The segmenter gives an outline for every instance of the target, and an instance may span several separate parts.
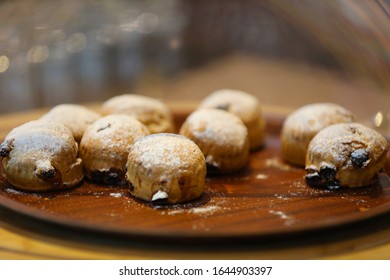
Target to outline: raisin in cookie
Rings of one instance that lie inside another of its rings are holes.
[[[185,136],[192,140],[199,146],[205,157],[209,173],[231,173],[240,170],[247,163],[249,155],[249,141],[247,129],[240,118],[228,112],[216,109],[199,109],[187,117],[180,130],[180,134]]]
[[[147,136],[136,141],[130,149],[127,164],[127,173],[126,177],[129,183],[131,195],[146,201],[157,201],[169,203],[180,203],[193,200],[201,196],[204,191],[204,185],[206,173],[206,169],[205,158],[197,145],[187,138],[174,134],[161,133]]]
[[[0,148],[0,152],[5,175],[9,183],[19,189],[30,191],[45,191],[65,189],[79,184],[84,177],[81,158],[77,158],[78,150],[78,146],[74,139],[70,130],[61,124],[53,123],[40,120],[36,120],[24,124],[13,129],[6,137]]]
[[[322,129],[330,125],[338,123],[352,123],[355,119],[354,115],[344,108],[338,105],[330,103],[317,103],[303,106],[290,114],[284,121],[281,133],[281,143],[282,153],[285,160],[293,164],[304,167],[305,163],[306,154],[309,143],[314,136]]]
[[[62,104],[54,107],[47,113],[41,117],[42,120],[60,123],[64,125],[70,129],[76,141],[79,143],[87,126],[88,126],[101,117],[99,114],[83,106],[74,104]]]
[[[265,138],[265,119],[263,115],[261,105],[258,99],[254,96],[243,91],[228,89],[221,89],[212,93],[201,102],[199,108],[212,108],[224,110],[234,114],[241,119],[247,128],[250,145],[250,149],[254,150],[262,146]]]
[[[121,115],[119,114],[106,116],[101,118],[88,127],[85,132],[80,144],[80,155],[84,162],[85,173],[88,178],[95,182],[109,184],[124,184],[125,168],[130,147],[136,140],[149,134],[148,128],[137,120],[127,115]]]
[[[319,187],[338,188],[339,186],[346,187],[356,187],[365,186],[374,183],[377,179],[377,174],[383,169],[387,153],[387,148],[388,144],[386,139],[376,131],[363,125],[355,123],[339,124],[330,126],[322,130],[314,137],[310,143],[306,159],[306,181],[310,186]]]
[[[107,115],[110,114],[126,114],[138,119],[142,123],[147,126],[151,134],[152,133],[173,132],[174,128],[172,115],[168,107],[162,102],[156,99],[150,97],[132,94],[125,94],[110,98],[110,99],[103,103],[102,108],[103,114]]]

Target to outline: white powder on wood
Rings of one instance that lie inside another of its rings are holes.
[[[281,211],[276,211],[270,210],[269,213],[277,216],[283,220],[284,222],[282,223],[286,226],[290,226],[295,223],[295,220],[290,216]]]
[[[257,174],[255,178],[258,179],[263,180],[268,179],[269,176],[265,174]]]
[[[188,209],[180,209],[169,211],[166,213],[169,215],[174,215],[188,213],[202,215],[207,215],[212,214],[222,209],[224,209],[219,206],[215,205],[211,205],[209,206],[199,207]]]
[[[279,169],[283,171],[288,171],[292,168],[288,165],[283,163],[278,159],[280,158],[275,157],[273,158],[267,159],[265,162],[266,167],[273,167]]]
[[[269,213],[272,214],[279,216],[281,219],[290,219],[290,217],[283,212],[281,211],[276,211],[270,210]]]
[[[209,206],[205,207],[199,207],[191,209],[190,210],[191,213],[200,214],[209,213],[207,214],[213,213],[218,210],[221,209],[219,206]]]

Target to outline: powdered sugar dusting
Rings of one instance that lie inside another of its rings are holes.
[[[268,179],[269,176],[268,175],[259,173],[260,174],[258,174],[254,177],[257,179],[263,180]]]
[[[77,152],[77,147],[74,141],[73,136],[69,129],[63,125],[39,120],[37,121],[31,121],[13,129],[6,137],[5,142],[11,143],[14,148],[13,150],[24,157],[33,155],[31,153],[40,153],[41,158],[47,156],[43,159],[48,159],[64,151],[73,152],[75,157]]]
[[[270,158],[265,161],[265,165],[268,167],[273,167],[279,169],[283,171],[287,171],[291,169],[291,167],[289,165],[282,163],[278,157],[273,157],[275,158]]]
[[[336,104],[330,103],[316,103],[312,104],[306,105],[298,109],[292,113],[286,118],[285,125],[287,127],[289,127],[297,131],[305,130],[311,135],[316,133],[322,129],[332,124],[339,123],[349,123],[353,122],[355,118],[353,114],[344,108]]]
[[[118,198],[122,197],[123,194],[121,193],[110,193],[110,196],[113,197]]]
[[[161,133],[163,134],[154,134],[143,138],[138,141],[131,147],[130,156],[136,161],[141,163],[147,169],[163,167],[166,172],[171,172],[180,168],[186,168],[191,165],[198,164],[204,160],[204,157],[198,146],[193,142],[185,137],[178,135]]]
[[[179,149],[174,145],[168,145],[168,143],[165,144],[167,145],[158,145],[154,146],[153,153],[142,153],[140,157],[141,163],[142,161],[145,167],[145,168],[149,169],[156,165],[160,165],[167,164],[172,168],[176,168],[180,166],[182,161],[180,154],[175,154],[175,152]]]
[[[293,218],[290,216],[286,214],[282,211],[269,210],[269,213],[275,215],[281,219],[284,220],[284,225],[288,226],[293,224],[294,222]]]
[[[41,117],[41,121],[42,120],[53,122],[60,123],[64,125],[71,130],[76,140],[80,141],[84,132],[87,127],[95,121],[100,118],[99,114],[83,106],[75,104],[62,104],[54,107],[47,113]]]
[[[228,89],[219,89],[212,93],[201,102],[200,108],[215,108],[222,105],[226,105],[229,107],[225,109],[239,116],[244,122],[244,123],[249,121],[255,116],[259,116],[261,112],[260,103],[258,99],[254,96],[246,92],[238,90]]]
[[[189,211],[192,213],[199,214],[210,213],[214,213],[214,212],[219,210],[220,208],[219,206],[215,206],[211,205],[211,206],[204,207],[200,207],[194,208]]]
[[[167,212],[168,215],[174,215],[186,213],[189,213],[201,215],[209,215],[221,210],[223,208],[217,205],[209,205],[211,206],[198,207],[187,209],[180,209],[172,210]]]
[[[148,129],[144,125],[134,118],[127,115],[111,115],[101,118],[88,127],[82,140],[81,145],[83,146],[87,144],[87,142],[93,141],[94,145],[100,144],[102,148],[103,147],[113,149],[121,149],[126,148],[130,145],[136,140],[149,134]]]
[[[269,213],[272,214],[276,215],[283,219],[287,219],[290,217],[281,211],[276,211],[270,210]]]
[[[4,191],[8,193],[20,195],[21,194],[25,194],[25,192],[21,191],[11,188],[7,188],[3,190],[6,190]]]
[[[241,149],[245,146],[248,134],[247,129],[240,119],[231,113],[216,109],[201,109],[192,113],[187,119],[183,126],[188,128],[185,129],[193,134],[196,139],[203,141],[208,141],[216,145],[231,147],[237,147]]]
[[[147,114],[153,112],[161,112],[169,118],[170,112],[167,106],[161,101],[157,99],[150,97],[141,95],[129,94],[123,94],[111,98],[106,101],[102,106],[103,112],[106,114],[113,114],[113,113],[133,115],[135,117],[139,114]]]

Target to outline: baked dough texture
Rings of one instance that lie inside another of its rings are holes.
[[[102,106],[102,111],[104,115],[115,114],[127,114],[137,119],[146,126],[147,126],[151,134],[157,133],[170,132],[174,132],[174,127],[172,114],[168,107],[162,102],[156,99],[150,97],[132,94],[125,94],[113,97],[104,102]]]
[[[306,105],[294,111],[285,119],[281,132],[281,147],[283,156],[286,161],[299,166],[304,166],[307,152],[308,146],[313,137],[322,129],[330,125],[340,123],[352,123],[355,119],[353,114],[344,108],[336,104],[330,103],[315,103]]]
[[[241,119],[247,128],[250,145],[250,150],[255,150],[261,147],[264,143],[266,122],[263,115],[261,103],[255,96],[243,91],[230,89],[221,89],[212,93],[201,102],[199,108],[212,108],[224,110],[236,115]]]
[[[85,173],[88,179],[97,183],[114,184],[125,184],[125,168],[130,147],[136,140],[149,134],[147,127],[134,118],[127,115],[113,114],[101,118],[88,127],[85,132],[80,144],[80,155],[84,162]]]
[[[200,197],[204,191],[204,187],[206,172],[205,158],[197,145],[186,137],[174,134],[161,133],[147,136],[136,141],[130,149],[127,164],[127,172],[126,177],[130,186],[130,191],[133,196],[146,201],[172,203],[170,204],[187,202]]]
[[[72,187],[80,183],[84,176],[83,173],[82,160],[77,157],[78,151],[78,146],[74,139],[70,130],[65,125],[40,120],[36,120],[24,124],[13,129],[6,137],[0,147],[0,151],[4,172],[7,179],[10,184],[19,189],[30,191],[45,191],[65,189]]]
[[[306,161],[306,180],[308,184],[314,187],[326,187],[330,188],[367,186],[377,181],[377,174],[384,168],[387,152],[387,148],[388,144],[386,139],[376,131],[361,124],[355,123],[347,124],[336,124],[323,129],[312,139],[309,146]]]
[[[198,145],[206,158],[206,162],[209,173],[232,173],[237,171],[244,167],[248,160],[249,154],[249,141],[247,129],[240,118],[228,112],[217,109],[199,109],[190,114],[183,124],[180,130],[180,134],[186,136]]]
[[[47,113],[41,117],[42,120],[60,123],[64,125],[70,129],[75,139],[79,144],[86,128],[95,121],[101,117],[99,114],[81,105],[71,104],[62,104],[54,107]]]

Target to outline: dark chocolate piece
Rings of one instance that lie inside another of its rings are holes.
[[[108,170],[101,171],[99,170],[95,170],[91,172],[90,172],[89,176],[88,176],[90,180],[97,183],[101,183],[109,185],[122,185],[126,184],[125,179],[125,175],[124,171],[115,168],[111,168]]]
[[[9,154],[13,148],[13,144],[12,146],[13,140],[11,141],[4,141],[0,146],[0,153],[1,157],[8,157],[9,155]]]
[[[351,156],[350,156],[353,166],[360,168],[365,167],[370,158],[369,159],[369,154],[366,149],[358,149],[351,153]]]
[[[312,187],[320,187],[321,185],[321,178],[317,172],[313,173],[310,173],[305,176],[305,179],[308,185]]]
[[[217,106],[216,105],[216,109],[225,110],[223,111],[228,111],[230,108],[230,104],[228,103],[224,103],[226,104],[221,104]]]
[[[324,181],[328,181],[333,179],[336,176],[337,170],[335,166],[330,164],[325,164],[320,167],[320,169],[319,174]]]

